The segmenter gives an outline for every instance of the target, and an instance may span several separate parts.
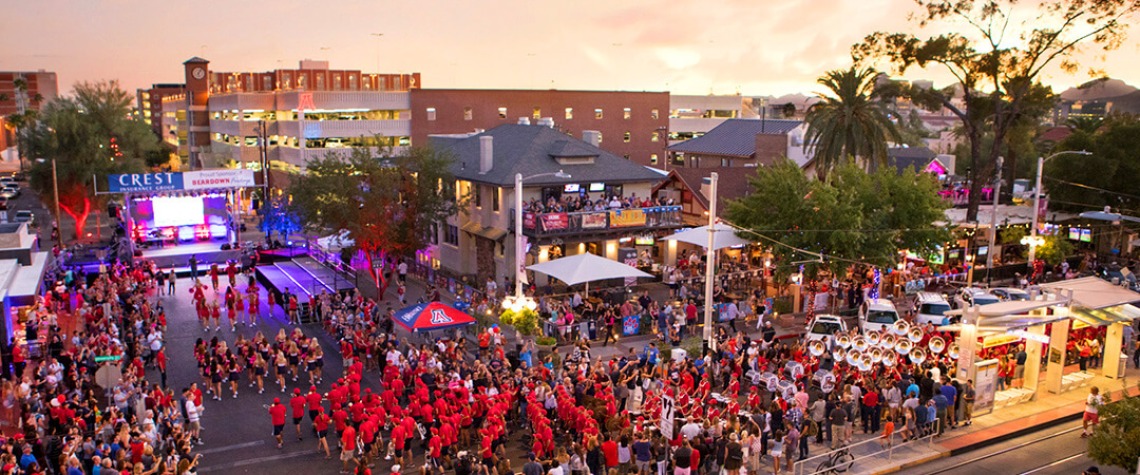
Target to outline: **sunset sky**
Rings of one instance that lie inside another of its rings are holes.
[[[292,68],[303,58],[331,60],[331,68],[384,72],[421,72],[423,87],[661,90],[684,94],[720,94],[771,95],[820,92],[814,80],[824,71],[850,65],[849,46],[874,30],[898,31],[913,28],[905,16],[914,9],[911,0],[607,0],[542,1],[500,0],[324,0],[230,1],[36,0],[6,2],[0,21],[0,70],[56,70],[62,92],[81,80],[118,79],[128,90],[161,82],[182,82],[180,62],[197,55],[210,60],[212,69],[223,71]],[[1098,66],[1131,84],[1140,86],[1140,31]],[[1053,71],[1045,80],[1058,91],[1089,79],[1084,71],[1073,76]],[[908,75],[928,77],[943,85],[947,77],[933,72]]]

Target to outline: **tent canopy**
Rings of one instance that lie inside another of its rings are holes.
[[[529,266],[528,269],[548,275],[562,281],[568,285],[574,285],[593,281],[617,278],[642,277],[651,277],[653,276],[634,267],[589,253],[584,253]]]
[[[393,317],[395,322],[412,332],[423,332],[447,329],[475,324],[476,320],[468,314],[440,302],[429,302],[415,305],[399,310]]]
[[[981,317],[999,317],[1009,315],[1021,315],[1037,309],[1059,305],[1064,305],[1068,302],[1064,300],[1037,300],[1015,301],[1010,301],[1000,302],[978,306],[978,315]],[[966,311],[965,307],[964,308],[946,311],[944,315],[963,315]]]
[[[714,233],[713,250],[718,250],[724,248],[743,245],[750,244],[748,240],[738,237],[735,229],[722,223],[718,223],[713,227]],[[675,234],[661,238],[660,240],[665,241],[674,240],[688,243],[703,247],[708,247],[708,226],[701,226],[680,231]]]
[[[1052,292],[1062,297],[1068,292],[1072,292],[1073,305],[1096,310],[1140,301],[1140,293],[1118,286],[1097,277],[1087,277],[1043,284],[1039,285],[1043,291]]]

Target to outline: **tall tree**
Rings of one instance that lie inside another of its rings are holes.
[[[807,127],[805,148],[814,148],[814,160],[821,176],[826,176],[828,172],[852,156],[863,159],[870,170],[876,170],[879,165],[887,163],[888,141],[898,142],[902,140],[885,104],[875,97],[875,80],[878,73],[871,69],[852,69],[830,71],[816,81],[830,90],[828,94],[820,94],[821,101],[811,106],[805,116]]]
[[[837,259],[805,264],[805,271],[810,275],[836,264],[841,268],[855,261],[890,267],[896,262],[899,250],[907,249],[921,255],[933,251],[949,238],[949,232],[933,224],[944,219],[945,202],[936,194],[939,188],[934,177],[910,168],[900,173],[893,167],[885,167],[875,173],[868,173],[850,161],[834,168],[829,181],[811,180],[799,166],[786,159],[772,166],[759,168],[751,181],[752,193],[729,204],[727,216],[729,221],[787,245],[772,247],[783,262],[811,260],[810,255],[794,249],[803,249]]]
[[[1046,163],[1043,175],[1045,188],[1049,191],[1050,207],[1078,212],[1099,209],[1106,205],[1123,210],[1125,214],[1136,215],[1140,212],[1140,201],[1137,197],[1136,183],[1140,182],[1140,164],[1135,157],[1136,150],[1140,149],[1140,119],[1130,116],[1110,116],[1093,134],[1079,129],[1058,144],[1055,150],[1085,150],[1092,153],[1088,156],[1069,156],[1059,157]]]
[[[435,224],[440,223],[460,209],[451,171],[453,158],[449,155],[430,148],[411,148],[397,155],[374,156],[368,149],[355,148],[346,154],[330,153],[306,163],[306,173],[297,177],[289,191],[292,196],[292,210],[307,229],[320,232],[337,232],[346,231],[358,249],[364,251],[370,262],[385,253],[406,256],[425,247]]]
[[[28,132],[27,142],[32,156],[46,158],[43,162],[34,163],[31,169],[31,186],[42,196],[51,196],[53,185],[51,158],[57,162],[60,209],[75,221],[75,238],[83,238],[86,223],[93,206],[100,206],[106,198],[102,195],[95,195],[93,178],[113,173],[128,173],[142,171],[145,157],[158,147],[158,141],[145,123],[132,118],[130,113],[131,95],[120,88],[116,81],[85,83],[76,84],[73,96],[60,98],[46,105],[41,112],[39,121]]]
[[[1140,448],[1140,397],[1128,396],[1126,390],[1124,397],[1119,401],[1110,403],[1106,397],[1106,404],[1100,408],[1101,422],[1088,441],[1088,456],[1099,463],[1122,468],[1129,473],[1136,473]]]
[[[1119,47],[1125,37],[1127,27],[1140,6],[1135,0],[1044,0],[1038,3],[1035,15],[1022,16],[1016,0],[915,0],[920,12],[914,15],[919,27],[953,32],[922,38],[910,33],[875,32],[853,47],[853,55],[858,62],[887,61],[899,75],[914,67],[939,67],[952,74],[958,84],[946,89],[914,89],[916,100],[924,105],[947,109],[963,122],[963,134],[969,145],[971,187],[967,215],[968,222],[976,219],[982,188],[993,174],[997,157],[1003,153],[1007,136],[1024,113],[1025,102],[1032,97],[1046,68],[1056,65],[1071,73],[1079,67],[1073,56],[1084,45],[1093,44],[1107,51]],[[983,149],[985,131],[992,131],[994,146]]]

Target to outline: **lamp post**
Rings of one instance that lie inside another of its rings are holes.
[[[1027,263],[1029,271],[1028,275],[1032,274],[1036,248],[1040,240],[1037,239],[1038,227],[1038,215],[1040,211],[1040,204],[1042,181],[1043,167],[1045,162],[1058,156],[1069,154],[1088,156],[1093,154],[1090,152],[1082,150],[1083,151],[1064,151],[1053,154],[1047,157],[1039,157],[1037,165],[1034,195],[1034,207],[1032,217],[1031,232],[1030,237],[1031,237]]]
[[[988,244],[988,249],[986,255],[986,278],[987,286],[992,284],[993,264],[993,258],[997,232],[996,227],[999,201],[1002,184],[1002,173],[1004,158],[999,156],[995,162],[996,174],[994,189],[993,205],[991,211],[991,215]]]
[[[713,336],[713,285],[716,253],[714,249],[715,239],[715,226],[717,210],[717,195],[718,173],[712,171],[710,178],[709,216],[708,229],[708,240],[706,250],[705,288],[704,296],[705,300],[704,317],[704,339],[709,350],[715,351],[715,340]]]
[[[523,294],[522,281],[524,277],[525,255],[523,229],[523,199],[522,195],[523,189],[523,182],[530,179],[549,176],[565,179],[572,177],[560,170],[557,172],[536,174],[525,177],[520,173],[516,174],[514,195],[515,207],[515,286],[513,298],[504,299],[504,306],[517,310],[525,306],[526,300]]]

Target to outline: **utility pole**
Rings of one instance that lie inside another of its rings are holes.
[[[986,276],[987,286],[992,286],[993,262],[994,249],[996,240],[996,232],[997,214],[1002,184],[1002,169],[1004,158],[1000,156],[996,158],[996,182],[994,186],[994,197],[991,212],[990,229],[986,262]],[[1036,210],[1034,210],[1034,216],[1036,216]]]

